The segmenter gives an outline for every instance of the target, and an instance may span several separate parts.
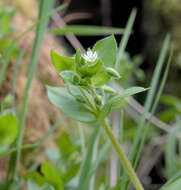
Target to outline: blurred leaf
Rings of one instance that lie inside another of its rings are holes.
[[[60,35],[64,35],[72,33],[72,34],[80,36],[94,36],[101,35],[118,34],[123,34],[124,30],[119,28],[107,27],[95,26],[79,25],[68,25],[70,26],[65,26],[63,27],[50,30],[51,33],[53,34]]]
[[[97,52],[97,53],[99,57],[103,62],[106,66],[110,67],[114,67],[115,61],[116,63],[117,48],[117,44],[115,39],[113,35],[111,36],[110,36],[98,41],[94,46],[93,49],[93,51]]]
[[[181,184],[181,178],[178,179],[164,188],[161,189],[163,190],[180,190]]]
[[[161,113],[158,114],[158,118],[163,121],[167,123],[168,123],[174,120],[175,119],[177,114],[178,114],[176,110],[171,108],[171,109],[166,110],[161,112]]]
[[[46,162],[42,164],[41,167],[41,171],[48,183],[49,182],[55,189],[56,190],[64,190],[64,185],[63,181],[60,176],[59,176],[55,170],[50,164],[51,163]]]
[[[12,30],[13,29],[11,23],[13,17],[16,11],[15,9],[12,9],[9,7],[1,5],[0,8],[0,19],[1,17],[0,22],[0,38],[4,35],[5,35],[9,34]]]
[[[8,112],[3,113],[0,117],[0,146],[7,145],[11,144],[16,138],[18,134],[18,123],[16,118],[12,113],[8,111]]]
[[[84,104],[77,101],[76,101],[75,97],[70,94],[71,89],[73,89],[73,87],[69,88],[60,88],[47,86],[48,96],[49,99],[52,104],[53,104],[69,117],[75,120],[83,122],[94,122],[96,121],[96,117],[92,111]]]
[[[61,152],[61,156],[62,156],[64,160],[68,160],[69,158],[69,156],[70,158],[72,154],[77,151],[75,146],[74,146],[68,133],[64,132],[62,132],[58,140],[58,144],[60,152]]]
[[[41,175],[39,175],[41,174],[35,171],[32,171],[32,172],[25,174],[25,180],[27,181],[31,179],[35,181],[39,186],[43,186],[46,182],[45,178]]]
[[[171,179],[170,179],[158,190],[165,190],[165,189],[168,185],[172,184],[176,181],[180,179],[181,179],[181,171],[177,172],[173,177],[172,175]]]
[[[73,58],[65,57],[58,54],[52,50],[51,52],[51,56],[52,62],[55,68],[58,72],[61,72],[65,70],[70,70],[74,71],[75,69],[75,62]]]
[[[176,127],[173,129],[172,130],[172,131],[169,136],[166,146],[165,159],[166,157],[166,174],[168,178],[171,178],[175,173],[176,175],[177,170],[176,165],[176,154],[177,156],[176,149],[176,134],[179,132],[180,128],[180,123],[178,123]]]
[[[76,163],[76,164],[71,165],[66,172],[62,177],[63,178],[65,183],[66,183],[76,176],[78,173],[80,169],[80,163]]]
[[[161,100],[164,104],[174,108],[178,111],[177,112],[181,113],[181,102],[177,97],[170,95],[162,95],[161,98]]]

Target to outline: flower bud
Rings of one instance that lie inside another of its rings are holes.
[[[100,95],[96,95],[96,98],[95,96],[94,100],[97,105],[101,105],[102,103],[102,97]]]
[[[114,69],[110,67],[106,67],[105,69],[106,71],[109,75],[118,79],[121,77],[119,73]]]
[[[116,91],[112,88],[109,86],[105,85],[101,88],[105,91],[103,92],[112,93],[116,93]]]
[[[77,101],[81,103],[85,103],[85,101],[83,97],[79,95],[75,95],[77,96],[74,96]]]

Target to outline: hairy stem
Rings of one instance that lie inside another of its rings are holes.
[[[114,148],[119,156],[119,158],[127,172],[130,178],[136,189],[137,190],[144,190],[144,189],[136,174],[127,157],[124,152],[121,148],[120,144],[119,143],[112,132],[109,125],[106,121],[107,120],[103,120],[102,125],[104,128],[111,142],[114,147]],[[98,115],[98,111],[97,109],[92,102],[83,89],[80,88],[80,90],[82,94],[91,108],[95,113],[97,117]]]
[[[132,182],[137,190],[144,190],[144,189],[137,176],[129,161],[124,152],[121,148],[120,145],[112,132],[107,122],[106,121],[105,119],[102,124],[104,128],[116,151],[119,156],[119,158],[127,172]]]

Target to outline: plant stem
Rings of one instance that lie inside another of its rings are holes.
[[[107,123],[105,119],[102,124],[106,132],[114,147],[119,156],[120,160],[125,168],[132,182],[137,190],[144,190],[144,189],[137,176],[129,161],[124,152],[121,148],[120,145],[112,132],[110,128],[108,123]]]
[[[136,189],[137,190],[144,190],[144,189],[135,172],[129,161],[124,152],[121,148],[119,143],[112,132],[110,128],[108,123],[107,123],[105,119],[102,123],[103,126],[116,151],[119,156],[120,160],[121,161],[129,176]],[[82,94],[91,108],[92,108],[96,115],[97,117],[98,115],[98,111],[97,109],[91,101],[83,89],[80,88],[80,90]]]

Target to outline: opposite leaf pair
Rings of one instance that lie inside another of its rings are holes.
[[[117,55],[117,48],[116,41],[113,35],[97,42],[93,48],[93,50],[88,50],[87,54],[82,54],[79,48],[76,52],[76,55],[72,58],[61,56],[52,51],[51,54],[53,64],[58,72],[59,72],[64,82],[69,87],[63,88],[51,87],[47,86],[49,100],[57,107],[69,117],[73,119],[81,122],[92,123],[97,121],[102,122],[108,115],[111,109],[115,104],[119,105],[119,102],[128,96],[144,91],[145,89],[141,87],[133,87],[125,90],[120,94],[113,89],[109,86],[105,84],[107,84],[111,77],[116,78],[120,78],[119,73],[113,68],[115,64]]]

